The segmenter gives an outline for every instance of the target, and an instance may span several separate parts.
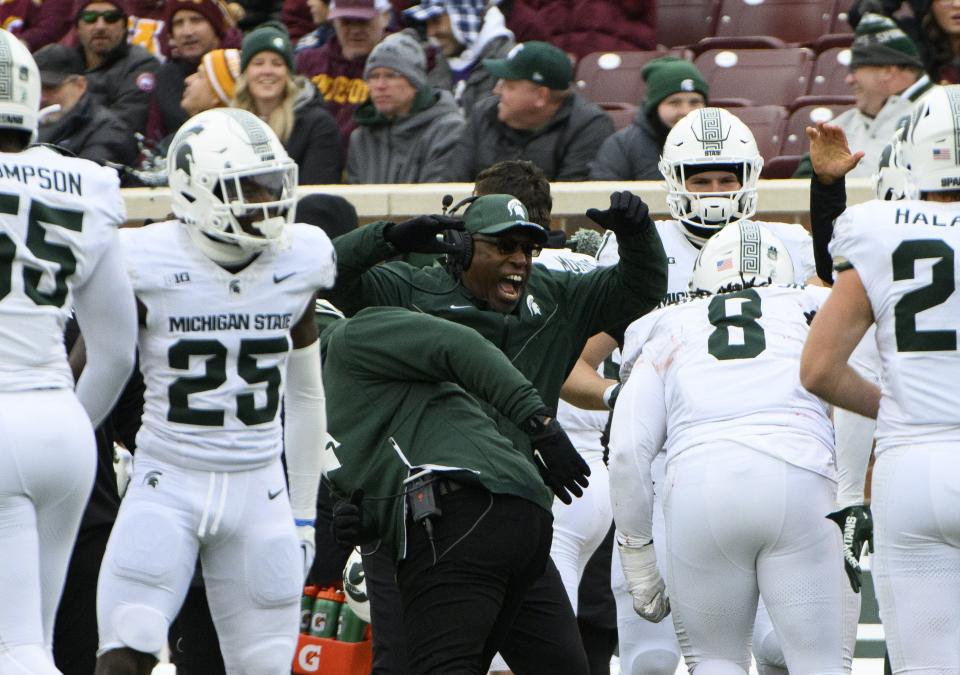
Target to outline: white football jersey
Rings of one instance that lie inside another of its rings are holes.
[[[187,227],[175,220],[124,231],[121,236],[127,268],[138,300],[147,308],[146,322],[139,334],[140,367],[146,386],[143,422],[137,437],[138,452],[189,468],[214,471],[244,470],[266,465],[278,457],[282,449],[282,430],[279,416],[289,351],[292,347],[290,331],[306,310],[312,311],[311,294],[334,284],[336,265],[331,242],[320,228],[299,224],[286,226],[282,240],[261,252],[258,258],[234,275],[209,259],[192,243]]]
[[[63,156],[45,147],[35,147],[19,153],[0,153],[0,391],[16,391],[41,388],[73,388],[74,381],[67,362],[63,340],[64,327],[72,312],[74,290],[84,284],[96,267],[103,253],[117,236],[117,228],[127,219],[116,172],[87,160]]]
[[[960,295],[956,291],[960,273],[955,252],[960,249],[960,204],[913,200],[892,202],[874,201],[848,208],[836,222],[830,249],[838,271],[851,266],[858,272],[868,296],[877,326],[876,339],[882,366],[882,395],[877,424],[877,452],[896,445],[960,440],[960,357],[957,334],[960,323]]]
[[[664,302],[668,303],[688,296],[694,264],[700,251],[686,236],[684,227],[679,221],[671,220],[655,221],[667,257],[668,267],[667,295]],[[802,283],[815,276],[816,271],[811,238],[805,229],[800,225],[775,222],[753,221],[773,232],[783,243],[787,249],[794,266],[794,282]],[[600,266],[606,267],[618,263],[619,257],[615,232],[606,231],[597,256]]]
[[[688,449],[727,439],[835,480],[834,438],[826,404],[802,388],[799,378],[800,357],[808,331],[807,314],[817,310],[830,292],[826,288],[789,285],[760,287],[695,299],[685,299],[664,307],[635,321],[626,331],[622,376],[625,380],[638,358],[652,364],[663,381],[666,410],[666,442],[667,462]]]

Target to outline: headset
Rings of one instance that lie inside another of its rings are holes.
[[[471,265],[473,254],[473,241],[470,232],[451,229],[442,231],[442,241],[452,248],[452,252],[446,254],[445,265],[457,278]],[[455,214],[462,208],[467,207],[479,198],[479,195],[471,195],[461,200],[451,207],[453,196],[448,194],[442,197],[442,214],[450,216]]]

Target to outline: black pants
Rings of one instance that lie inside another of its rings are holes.
[[[578,591],[578,609],[577,620],[590,668],[591,675],[610,675],[610,662],[618,643],[616,608],[610,582],[614,529],[612,525],[606,536],[586,565]]]
[[[99,570],[111,529],[110,523],[99,526],[83,529],[79,532],[68,568],[64,589],[55,620],[54,635],[54,657],[57,668],[67,675],[93,675],[96,663],[98,644],[98,635],[96,611],[96,592]]]
[[[444,514],[435,527],[433,548],[421,526],[410,526],[407,557],[396,574],[384,550],[363,558],[371,605],[374,642],[374,673],[484,672],[498,648],[517,675],[560,672],[580,675],[588,670],[574,615],[549,552],[552,530],[550,514],[527,501],[504,495],[492,496],[484,490],[465,489],[440,497]],[[402,607],[404,631],[396,630]],[[469,531],[468,535],[448,552],[443,551]],[[409,670],[402,656],[410,651]],[[433,565],[434,546],[439,560]],[[394,574],[401,588],[397,593]]]

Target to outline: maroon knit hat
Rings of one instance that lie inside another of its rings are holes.
[[[95,2],[106,2],[115,6],[126,16],[128,16],[128,11],[126,6],[124,0],[75,0],[74,7],[74,24],[79,20],[79,16],[87,6]]]
[[[171,29],[173,17],[178,10],[190,10],[201,14],[211,25],[218,38],[222,39],[228,30],[234,26],[234,21],[225,3],[220,0],[167,0],[164,20],[168,34]]]

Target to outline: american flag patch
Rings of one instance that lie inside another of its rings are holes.
[[[716,261],[716,271],[720,272],[732,269],[732,258],[729,257],[722,260]]]
[[[951,158],[951,153],[949,148],[934,148],[932,151],[932,155],[934,160],[945,160],[949,161]]]

